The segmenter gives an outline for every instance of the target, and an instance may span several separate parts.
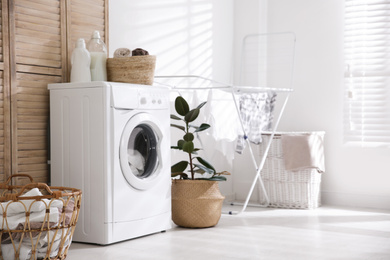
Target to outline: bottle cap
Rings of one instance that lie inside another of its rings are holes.
[[[85,48],[86,47],[85,40],[83,38],[79,38],[77,41],[76,48]]]
[[[100,39],[100,35],[99,31],[95,30],[92,35],[92,39]]]

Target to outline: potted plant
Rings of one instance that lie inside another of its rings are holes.
[[[185,133],[182,138],[177,141],[177,145],[170,148],[180,150],[187,154],[189,160],[183,160],[175,164],[171,167],[172,181],[172,219],[175,224],[184,227],[199,228],[215,226],[220,220],[222,204],[225,197],[219,192],[218,181],[224,181],[229,173],[225,171],[221,172],[217,172],[211,164],[198,155],[199,148],[196,148],[194,142],[195,134],[210,128],[210,124],[202,123],[199,127],[192,124],[198,117],[201,109],[207,102],[203,102],[194,109],[190,109],[186,100],[182,97],[178,96],[175,101],[175,109],[178,115],[171,115],[171,119],[181,121],[183,124],[171,124],[171,126],[181,130]]]

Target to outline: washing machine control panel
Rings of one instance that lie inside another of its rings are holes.
[[[139,108],[144,109],[164,109],[169,107],[169,94],[166,92],[159,91],[155,89],[154,88],[152,92],[140,91],[139,94]]]
[[[170,107],[169,100],[169,90],[161,87],[144,86],[129,84],[120,84],[116,83],[111,87],[112,94],[112,98],[111,102],[112,106],[118,109],[166,109]]]

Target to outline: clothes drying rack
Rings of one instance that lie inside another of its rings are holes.
[[[196,90],[219,89],[231,93],[246,144],[248,148],[255,171],[254,177],[244,203],[232,202],[231,205],[242,205],[242,210],[222,212],[232,215],[240,214],[245,211],[248,206],[265,207],[269,206],[269,199],[261,175],[261,171],[263,167],[274,136],[276,132],[290,95],[293,91],[292,84],[295,44],[295,35],[292,33],[276,33],[272,34],[255,34],[244,37],[242,49],[242,55],[240,77],[240,84],[238,86],[222,83],[205,77],[194,75],[164,76],[155,76],[155,83],[167,86],[173,91],[190,90]],[[272,91],[276,93],[284,93],[284,99],[272,128],[269,132],[270,136],[258,165],[240,113],[240,108],[236,96],[243,93],[250,93],[267,92]],[[257,181],[259,184],[259,191],[264,194],[265,204],[248,204],[255,188]],[[172,84],[172,80],[177,81]]]

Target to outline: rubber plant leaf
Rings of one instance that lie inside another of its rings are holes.
[[[194,135],[191,133],[186,133],[183,138],[185,141],[193,141],[194,139]]]
[[[183,97],[179,96],[175,99],[175,109],[178,114],[184,116],[189,112],[189,106],[187,102]]]
[[[198,105],[197,109],[201,109],[207,102],[202,102],[202,103]]]
[[[180,139],[179,141],[178,139],[177,146],[178,147],[180,148],[178,149],[183,149],[183,146],[185,142],[184,140]]]
[[[194,164],[194,166],[200,169],[205,172],[209,173],[210,174],[214,174],[214,170],[210,168],[203,166],[205,165],[198,164]]]
[[[185,116],[185,120],[187,123],[192,122],[197,118],[200,112],[200,110],[196,108],[188,112]]]
[[[181,118],[175,115],[171,114],[170,117],[171,119],[178,120],[183,120]]]
[[[195,173],[203,174],[206,172],[202,169],[199,168],[194,170]]]
[[[196,128],[195,132],[200,132],[205,130],[211,127],[209,126],[211,125],[203,123],[198,127]]]
[[[172,172],[171,177],[175,177],[179,176],[183,179],[188,179],[188,175],[186,173],[176,172],[178,173],[173,173]]]
[[[171,127],[174,127],[180,129],[180,130],[185,131],[185,127],[183,126],[178,125],[174,124],[171,124]]]
[[[209,163],[207,161],[200,157],[196,157],[196,158],[198,161],[200,163],[206,167],[214,171],[214,173],[216,172],[215,168]]]
[[[179,174],[183,172],[184,172],[188,165],[188,162],[186,161],[181,161],[177,163],[172,166],[171,167],[171,172],[174,173],[179,173]]]
[[[227,180],[226,177],[222,176],[214,176],[210,178],[196,178],[202,180],[217,181],[225,181]]]
[[[194,143],[192,141],[188,141],[184,143],[183,146],[183,151],[187,152],[188,153],[192,153],[194,150]]]

